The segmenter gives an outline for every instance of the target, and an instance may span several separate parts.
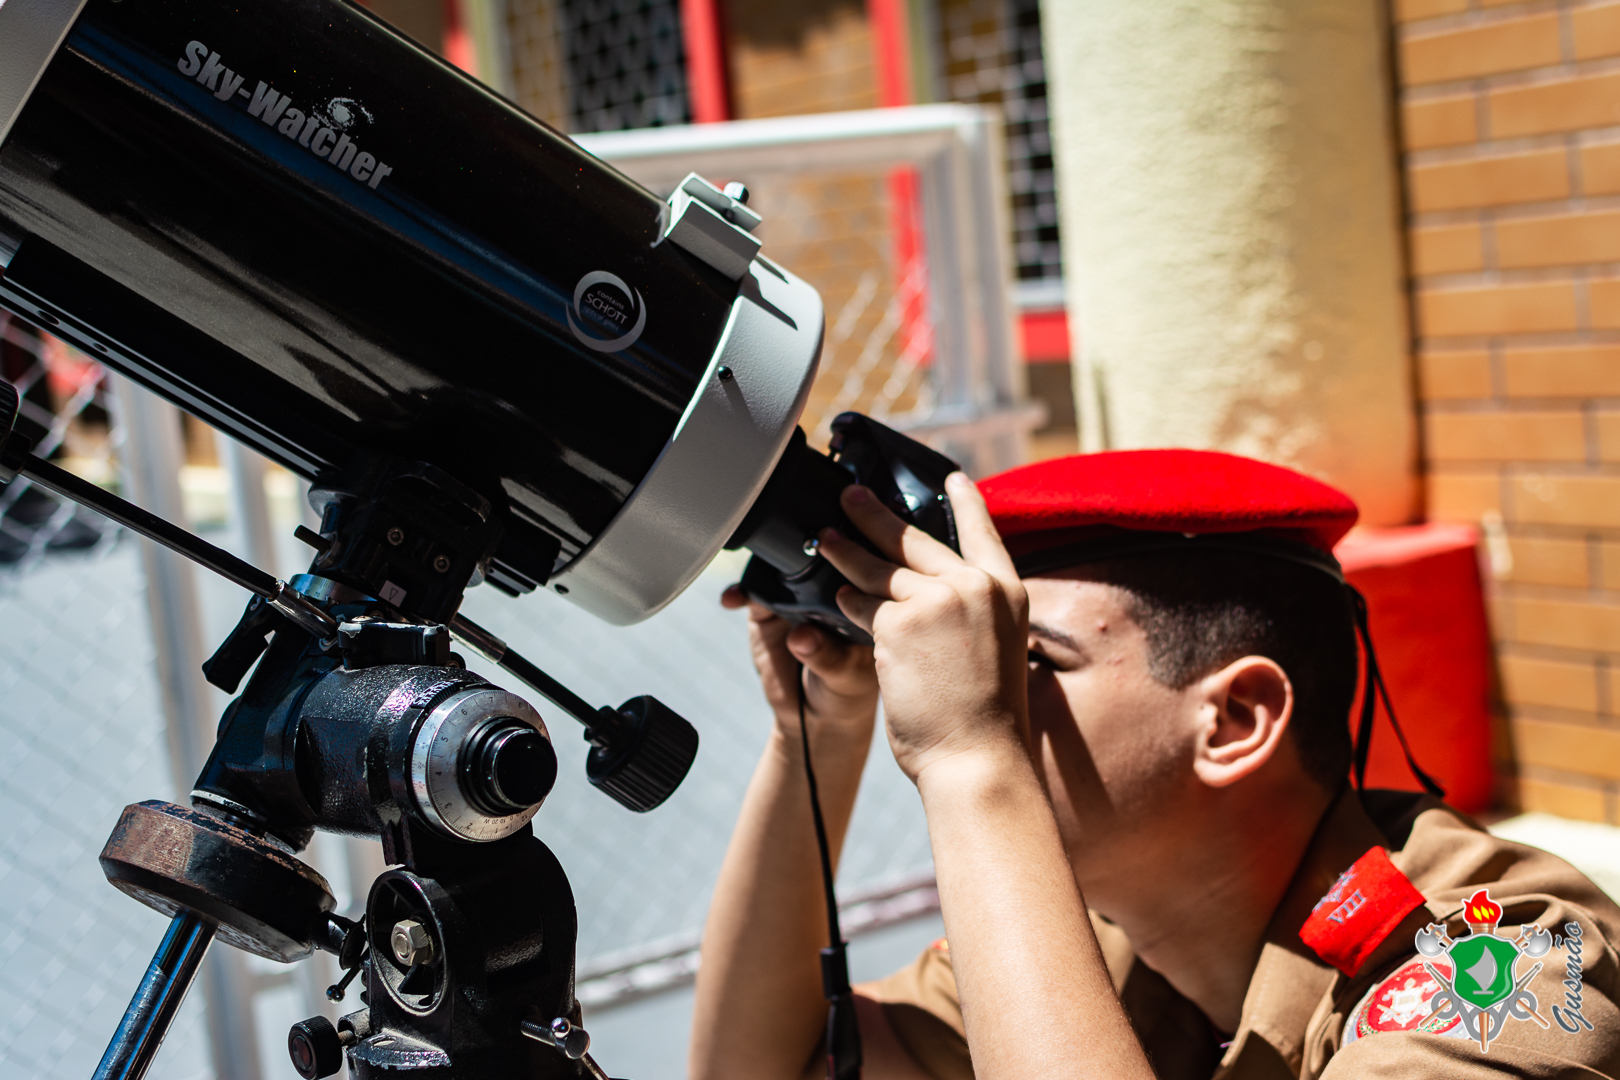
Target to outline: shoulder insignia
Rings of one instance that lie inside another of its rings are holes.
[[[1424,903],[1423,896],[1391,861],[1382,847],[1373,847],[1345,871],[1314,907],[1299,933],[1300,939],[1323,959],[1347,976],[1354,976],[1368,956],[1391,934],[1406,916]]]
[[[1441,1035],[1457,1032],[1456,1037],[1466,1037],[1459,1029],[1460,1018],[1454,1015],[1443,1020],[1431,1015],[1431,1000],[1442,991],[1442,983],[1431,975],[1421,960],[1413,960],[1368,990],[1347,1019],[1342,1040],[1344,1045],[1371,1034],[1391,1032],[1422,1032]],[[1446,977],[1451,975],[1450,966],[1442,962],[1436,966]]]

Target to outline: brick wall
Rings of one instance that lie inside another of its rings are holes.
[[[1394,8],[1430,517],[1484,524],[1496,556],[1490,595],[1502,699],[1498,746],[1506,799],[1527,809],[1620,823],[1620,3],[1576,0],[1395,0]]]

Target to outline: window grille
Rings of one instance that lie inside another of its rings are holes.
[[[1016,276],[1020,282],[1059,280],[1062,273],[1056,188],[1038,0],[939,0],[937,45],[941,96],[952,101],[999,105],[1004,115],[1009,189],[1012,205]]]

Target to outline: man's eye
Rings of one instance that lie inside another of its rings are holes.
[[[1040,652],[1031,649],[1027,654],[1028,663],[1032,669],[1043,669],[1051,671],[1056,671],[1056,665],[1051,658]]]

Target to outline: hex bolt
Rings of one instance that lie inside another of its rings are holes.
[[[396,526],[390,528],[385,536],[391,545],[398,546],[403,542],[405,535],[401,528]]]
[[[440,573],[445,573],[450,569],[451,561],[448,556],[441,554],[436,556],[433,562],[433,566],[436,571]]]
[[[416,919],[402,919],[394,925],[390,937],[390,947],[394,957],[400,964],[409,967],[431,962],[434,957],[434,943],[425,926]]]

